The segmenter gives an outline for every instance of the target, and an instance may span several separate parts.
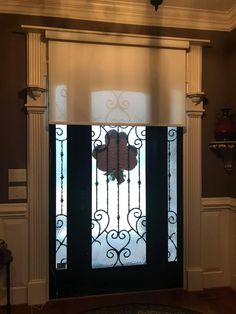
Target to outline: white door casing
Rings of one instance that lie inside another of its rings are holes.
[[[27,102],[26,106],[28,114],[27,137],[28,143],[27,147],[28,159],[28,203],[29,225],[29,269],[28,292],[28,304],[44,304],[48,299],[49,278],[48,274],[49,264],[48,260],[49,234],[48,218],[49,214],[49,167],[48,156],[49,152],[47,114],[47,61],[46,56],[47,44],[42,39],[42,34],[37,32],[37,28],[27,33],[28,78],[27,82],[28,88]],[[202,99],[203,93],[201,89],[202,63],[202,42],[182,39],[182,41],[190,43],[187,52],[187,68],[182,70],[187,72],[186,101],[186,127],[184,131],[184,153],[183,157],[184,171],[184,258],[185,288],[189,290],[202,290],[203,286],[201,260],[201,166],[201,119],[204,111]],[[176,38],[164,38],[171,47],[171,42],[176,42]],[[105,34],[100,34],[102,40]],[[181,45],[181,39],[177,39]]]

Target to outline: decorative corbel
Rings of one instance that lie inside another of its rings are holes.
[[[38,86],[29,86],[25,89],[27,90],[27,95],[34,100],[36,100],[43,94],[41,93],[45,93],[47,90],[44,88],[42,88]]]
[[[197,106],[199,104],[204,100],[205,94],[204,92],[194,92],[190,93],[187,93],[187,98],[189,98],[193,104]]]

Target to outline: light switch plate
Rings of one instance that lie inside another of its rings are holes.
[[[27,197],[27,187],[25,186],[12,186],[8,187],[8,199],[11,200],[26,199]]]
[[[26,174],[26,169],[8,169],[8,182],[25,182],[27,181]]]

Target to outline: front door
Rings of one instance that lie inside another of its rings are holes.
[[[50,297],[65,297],[94,294],[158,289],[179,287],[183,286],[182,254],[182,130],[177,128],[132,126],[51,126],[50,135],[51,160],[50,175],[51,180],[50,205]]]

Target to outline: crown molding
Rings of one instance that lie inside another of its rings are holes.
[[[181,8],[177,7],[167,7],[163,6],[163,17],[161,22],[159,26],[168,27],[183,28],[203,30],[226,31],[230,31],[228,12],[220,11],[207,10],[197,9]]]
[[[230,31],[232,31],[235,27],[236,29],[236,3],[231,9],[229,12],[229,19]]]
[[[181,28],[197,29],[204,30],[231,31],[236,25],[236,4],[228,11],[193,9],[167,6],[163,5],[159,7],[157,13],[150,4],[144,1],[142,2],[135,2],[123,0],[112,1],[104,0],[91,1],[83,0],[61,0],[59,5],[58,0],[51,0],[43,1],[36,6],[32,0],[9,0],[5,3],[0,2],[0,13],[5,13],[40,16],[46,16],[84,20],[117,23],[151,26],[155,26]]]

